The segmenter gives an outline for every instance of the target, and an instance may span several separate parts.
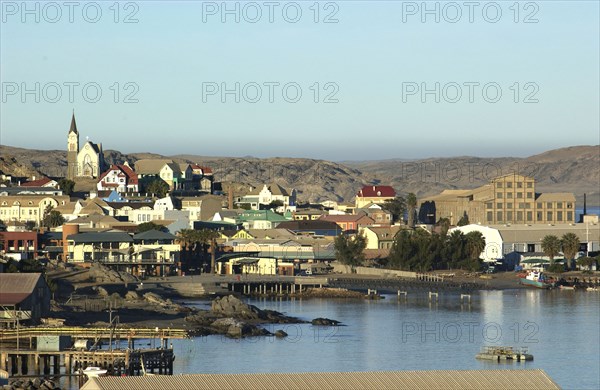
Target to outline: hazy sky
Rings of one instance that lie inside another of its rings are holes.
[[[148,1],[124,2],[28,2],[1,1],[0,72],[2,87],[0,144],[45,149],[65,149],[71,114],[74,108],[81,136],[103,143],[104,148],[132,152],[234,156],[285,156],[348,160],[468,155],[491,156],[524,156],[563,146],[599,143],[599,1],[541,1],[516,3],[512,0],[492,2],[426,2],[385,1],[285,2],[204,2],[196,1],[174,2]]]

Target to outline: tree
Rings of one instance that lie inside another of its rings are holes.
[[[457,223],[457,226],[464,226],[469,224],[469,220],[468,216],[466,212],[465,211],[463,215]]]
[[[555,264],[554,263],[554,257],[558,255],[561,248],[561,244],[560,240],[557,236],[553,235],[547,235],[542,239],[541,246],[543,251],[545,255],[549,257],[551,265]]]
[[[386,199],[382,205],[382,208],[390,212],[392,215],[394,221],[397,221],[403,218],[404,214],[406,211],[406,202],[403,197],[398,196],[393,199]]]
[[[596,263],[596,259],[592,257],[584,256],[577,259],[577,265],[581,268],[585,268],[589,270]]]
[[[406,198],[406,205],[408,209],[408,226],[412,228],[416,227],[415,226],[415,218],[417,203],[417,198],[415,194],[413,193],[409,193]]]
[[[158,198],[162,198],[166,195],[169,190],[169,185],[163,180],[158,178],[153,180],[147,185],[146,191],[153,194]]]
[[[48,205],[45,210],[42,220],[42,226],[43,226],[49,229],[52,228],[63,225],[65,220],[61,213],[53,209],[52,205]]]
[[[178,234],[185,254],[188,261],[191,261],[200,257],[200,252],[202,252],[202,257],[206,257],[208,247],[212,247],[214,252],[216,249],[213,241],[219,236],[217,232],[207,229],[198,230],[190,229],[182,229]],[[214,273],[214,257],[211,252],[211,272]]]
[[[473,231],[465,234],[467,252],[470,254],[470,258],[474,260],[479,259],[481,253],[485,248],[486,242],[484,237],[481,232],[477,231]]]
[[[361,234],[352,236],[341,234],[335,238],[334,242],[335,254],[336,260],[340,261],[341,263],[353,266],[358,266],[365,260],[364,249],[366,248],[367,242],[366,238]]]
[[[572,269],[572,262],[579,251],[580,246],[580,242],[578,236],[570,231],[569,233],[565,233],[562,237],[560,241],[562,247],[562,251],[567,261],[567,265],[568,269]]]
[[[156,224],[157,223],[151,222],[144,222],[146,223],[139,224],[137,228],[138,233],[140,233],[152,230],[162,231],[163,232],[167,231],[167,230],[164,226]]]
[[[284,205],[283,201],[279,200],[272,200],[268,206],[268,209],[276,209],[279,207],[285,206]]]
[[[73,192],[75,186],[75,182],[71,180],[66,178],[63,178],[58,181],[58,185],[65,195],[71,195]]]

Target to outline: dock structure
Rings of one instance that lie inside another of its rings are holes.
[[[321,288],[329,286],[329,280],[325,277],[288,277],[270,278],[259,278],[244,280],[227,281],[227,289],[232,292],[237,292],[246,295],[292,295],[301,293],[307,289],[312,288]]]
[[[502,361],[515,361],[519,362],[524,361],[529,361],[533,360],[533,355],[527,353],[527,348],[517,349],[512,347],[500,346],[488,346],[482,348],[481,352],[476,355],[477,359],[485,360]]]
[[[106,369],[110,375],[141,375],[143,371],[168,375],[173,375],[173,368],[174,354],[172,349],[157,348],[159,349],[135,350],[110,350],[80,351],[70,350],[46,352],[33,350],[3,350],[0,354],[0,369],[9,372],[12,376],[19,375],[27,375],[31,372],[36,375],[48,375],[61,376],[61,367],[64,367],[64,373],[68,375],[91,366]]]

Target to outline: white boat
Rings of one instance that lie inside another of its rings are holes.
[[[587,287],[586,290],[589,291],[600,291],[600,288],[598,287]]]
[[[83,370],[83,374],[84,374],[89,378],[102,376],[106,375],[107,371],[107,370],[97,367],[90,366]]]

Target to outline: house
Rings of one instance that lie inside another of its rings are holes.
[[[278,259],[267,257],[250,257],[242,256],[240,257],[225,257],[220,261],[217,262],[216,267],[216,272],[219,274],[226,274],[231,275],[235,274],[242,275],[278,275]]]
[[[150,275],[163,276],[171,273],[171,268],[175,266],[180,260],[181,245],[177,242],[178,238],[172,234],[156,230],[151,230],[133,235],[134,246],[131,252],[131,261],[141,263],[146,265],[145,275]],[[154,265],[154,272],[149,273],[147,265]]]
[[[382,208],[379,204],[371,203],[366,205],[362,208],[355,210],[355,214],[363,213],[370,217],[370,218],[374,220],[374,224],[381,225],[391,225],[393,221],[393,216],[391,212]]]
[[[472,189],[444,190],[440,194],[424,198],[419,201],[421,205],[428,208],[429,220],[423,222],[434,222],[442,218],[448,218],[451,225],[456,225],[461,218],[466,215],[471,223],[491,224],[559,224],[575,222],[575,197],[573,193],[535,193],[535,178],[514,174],[509,174],[494,178],[488,184]]]
[[[248,210],[238,215],[236,223],[241,223],[245,229],[271,229],[276,228],[279,224],[288,220],[287,218],[270,210]]]
[[[16,327],[20,324],[31,325],[39,324],[41,318],[48,316],[50,309],[50,303],[51,293],[49,287],[41,273],[0,273],[0,318],[0,324],[4,327]]]
[[[356,215],[324,215],[319,218],[319,220],[326,221],[330,221],[335,223],[343,230],[341,231],[353,230],[355,231],[362,227],[368,226],[373,224],[374,220],[363,213]]]
[[[97,184],[97,188],[99,191],[106,190],[114,190],[121,193],[132,192],[136,193],[139,191],[138,178],[137,174],[136,174],[126,161],[124,164],[114,164],[110,166],[108,170],[101,175]]]
[[[293,219],[296,220],[316,220],[326,213],[325,211],[316,209],[297,209],[293,214]]]
[[[239,203],[245,204],[249,204],[252,210],[259,210],[261,205],[266,206],[275,201],[280,201],[283,205],[283,210],[295,210],[296,202],[296,192],[294,188],[289,192],[284,188],[277,184],[272,184],[268,185],[266,184],[261,188],[257,187],[252,190],[242,198]]]
[[[480,257],[487,261],[492,261],[505,258],[509,253],[530,254],[534,254],[534,258],[542,258],[540,254],[543,253],[541,242],[546,235],[554,235],[559,238],[568,233],[574,233],[580,239],[580,252],[594,252],[600,250],[600,230],[597,224],[589,224],[579,223],[573,224],[542,225],[538,224],[528,225],[524,224],[508,225],[494,225],[484,226],[477,224],[472,224],[451,229],[449,233],[456,230],[461,231],[465,234],[471,231],[480,231],[486,240],[486,245]],[[514,263],[515,259],[509,260]]]
[[[390,186],[364,186],[357,194],[355,200],[355,208],[362,208],[371,203],[380,204],[384,204],[386,200],[392,200],[396,197],[396,193],[394,189]]]
[[[341,234],[343,230],[334,222],[322,220],[309,221],[289,221],[283,222],[278,225],[278,228],[283,229],[287,229],[298,234],[310,235],[329,236],[333,237]]]
[[[48,187],[56,189],[60,188],[57,181],[46,177],[39,179],[36,180],[35,175],[32,180],[21,184],[21,187]]]
[[[70,202],[69,196],[21,195],[8,195],[6,196],[0,196],[0,220],[7,222],[8,221],[33,222],[36,226],[40,226],[47,207],[55,208]]]
[[[63,230],[63,235],[66,235],[66,250],[68,254],[68,262],[79,263],[86,265],[97,262],[117,270],[123,270],[137,276],[161,276],[169,274],[179,260],[180,252],[180,245],[176,243],[177,237],[171,234],[157,231],[150,231],[133,235],[120,231],[86,232],[79,232],[78,225],[74,225],[67,231]]]
[[[34,259],[36,256],[40,247],[40,236],[38,232],[30,231],[0,231],[0,254],[6,257],[9,257],[15,260]]]
[[[190,221],[195,221],[199,220],[206,221],[210,220],[214,215],[222,209],[222,201],[221,197],[212,195],[204,195],[197,197],[178,197],[177,199],[181,205],[181,210],[185,210],[189,212]]]
[[[144,190],[149,183],[156,179],[161,179],[169,185],[170,190],[181,189],[186,188],[186,176],[188,179],[192,177],[192,168],[187,164],[179,164],[169,159],[142,159],[135,162],[135,172],[137,173],[140,184]]]
[[[200,191],[211,193],[215,192],[213,186],[214,181],[214,177],[213,172],[211,168],[206,166],[201,166],[197,164],[191,164],[192,172],[193,183],[194,188]]]
[[[372,250],[385,249],[391,249],[396,235],[402,228],[400,225],[394,225],[392,226],[371,226],[360,229],[360,233],[366,238],[367,242],[366,249]]]

